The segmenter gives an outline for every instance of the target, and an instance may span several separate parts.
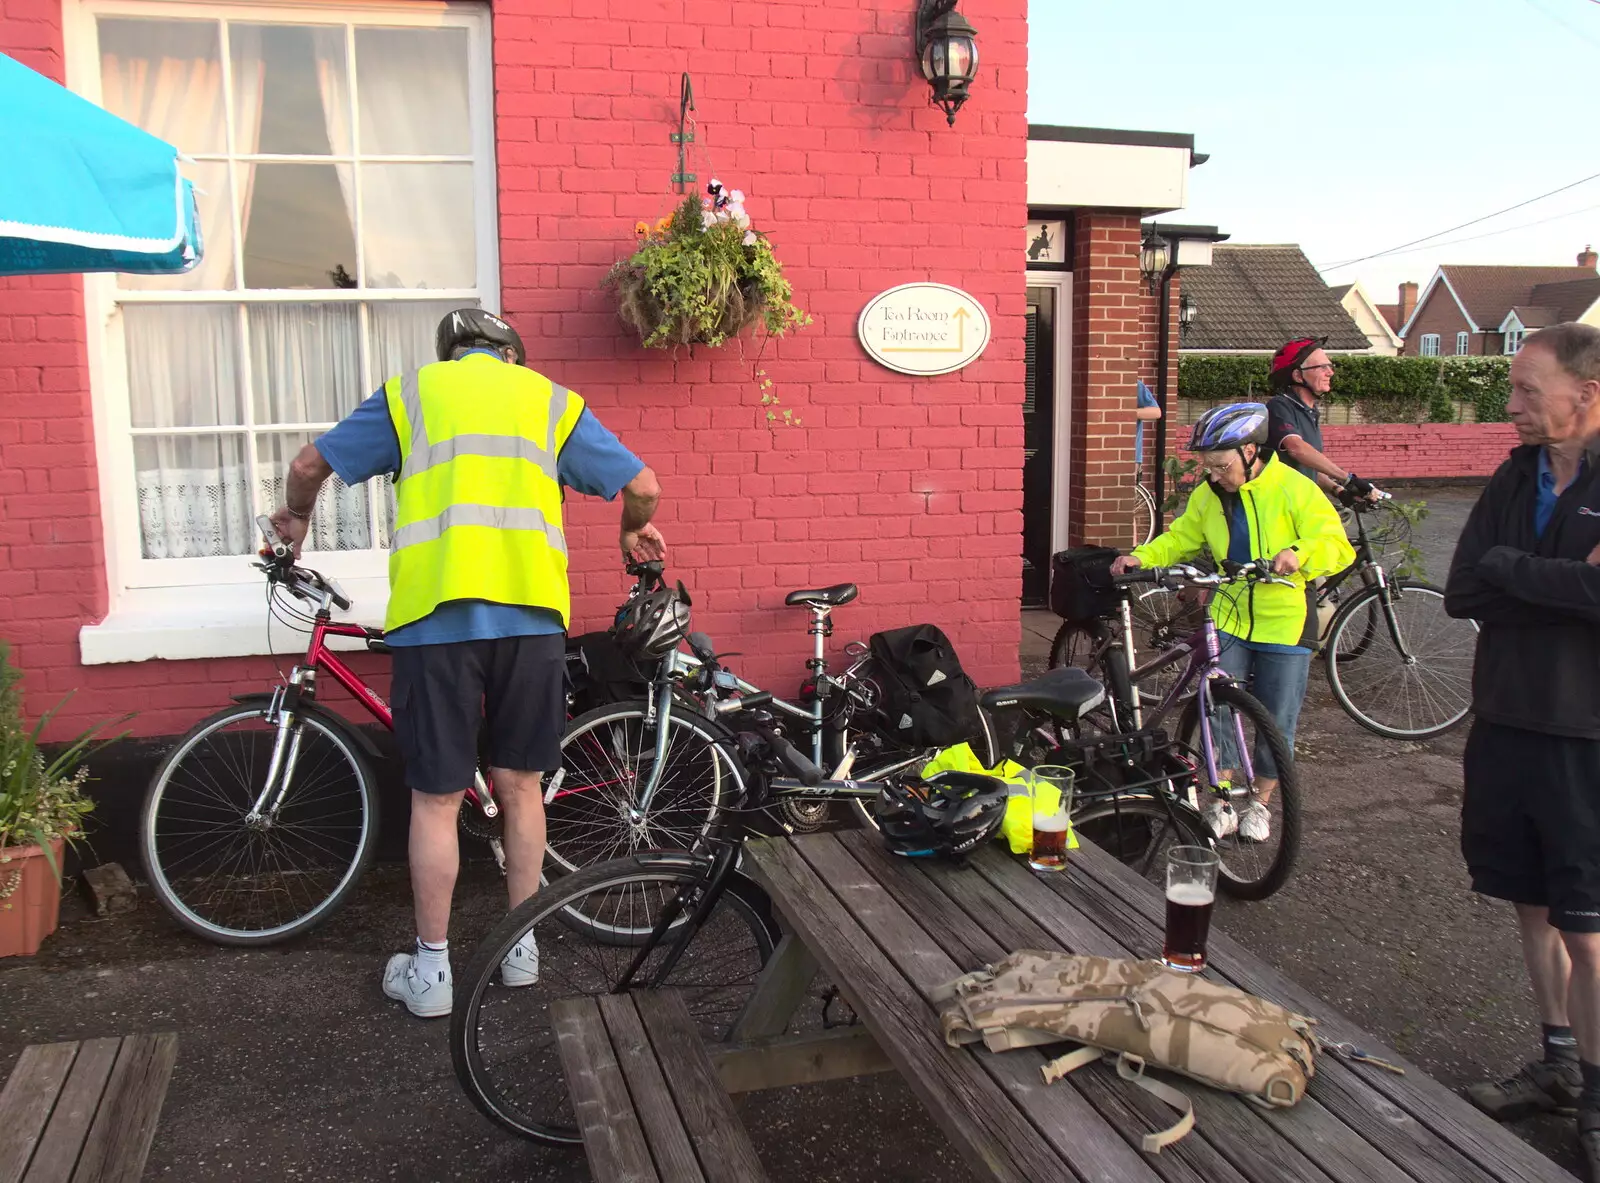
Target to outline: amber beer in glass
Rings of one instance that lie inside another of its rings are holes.
[[[1179,846],[1168,853],[1167,870],[1165,939],[1162,961],[1168,967],[1186,972],[1199,972],[1205,968],[1207,940],[1215,898],[1219,859],[1215,851],[1205,847]]]
[[[1070,815],[1076,773],[1069,767],[1045,765],[1034,768],[1030,775],[1033,802],[1032,849],[1028,865],[1036,870],[1060,871],[1065,869]],[[1047,792],[1046,786],[1054,788],[1056,793]]]

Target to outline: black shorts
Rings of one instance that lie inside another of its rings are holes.
[[[560,742],[565,729],[564,634],[554,634],[393,648],[392,704],[397,742],[404,761],[407,785],[421,793],[456,793],[472,785],[480,753],[480,730],[487,724],[482,751],[489,765],[516,771],[552,771],[560,765]]]
[[[1600,740],[1562,737],[1477,720],[1473,724],[1465,748],[1461,846],[1476,892],[1516,903],[1549,907],[1552,926],[1569,932],[1600,932]]]

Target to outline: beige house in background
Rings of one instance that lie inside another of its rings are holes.
[[[1348,285],[1331,286],[1331,291],[1370,343],[1372,354],[1391,356],[1399,354],[1402,340],[1359,281]]]

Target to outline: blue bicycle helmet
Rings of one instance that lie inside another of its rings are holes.
[[[1218,406],[1206,412],[1194,425],[1189,446],[1192,451],[1216,451],[1241,447],[1248,443],[1264,446],[1268,438],[1268,409],[1263,403],[1247,402]]]

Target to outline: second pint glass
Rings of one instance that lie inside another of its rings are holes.
[[[1029,864],[1033,869],[1059,871],[1065,868],[1075,774],[1070,767],[1045,765],[1032,769],[1033,806],[1032,849]]]
[[[1207,941],[1215,897],[1219,858],[1215,851],[1205,847],[1179,846],[1169,851],[1167,868],[1165,940],[1162,961],[1168,967],[1186,972],[1199,972],[1205,968]]]

